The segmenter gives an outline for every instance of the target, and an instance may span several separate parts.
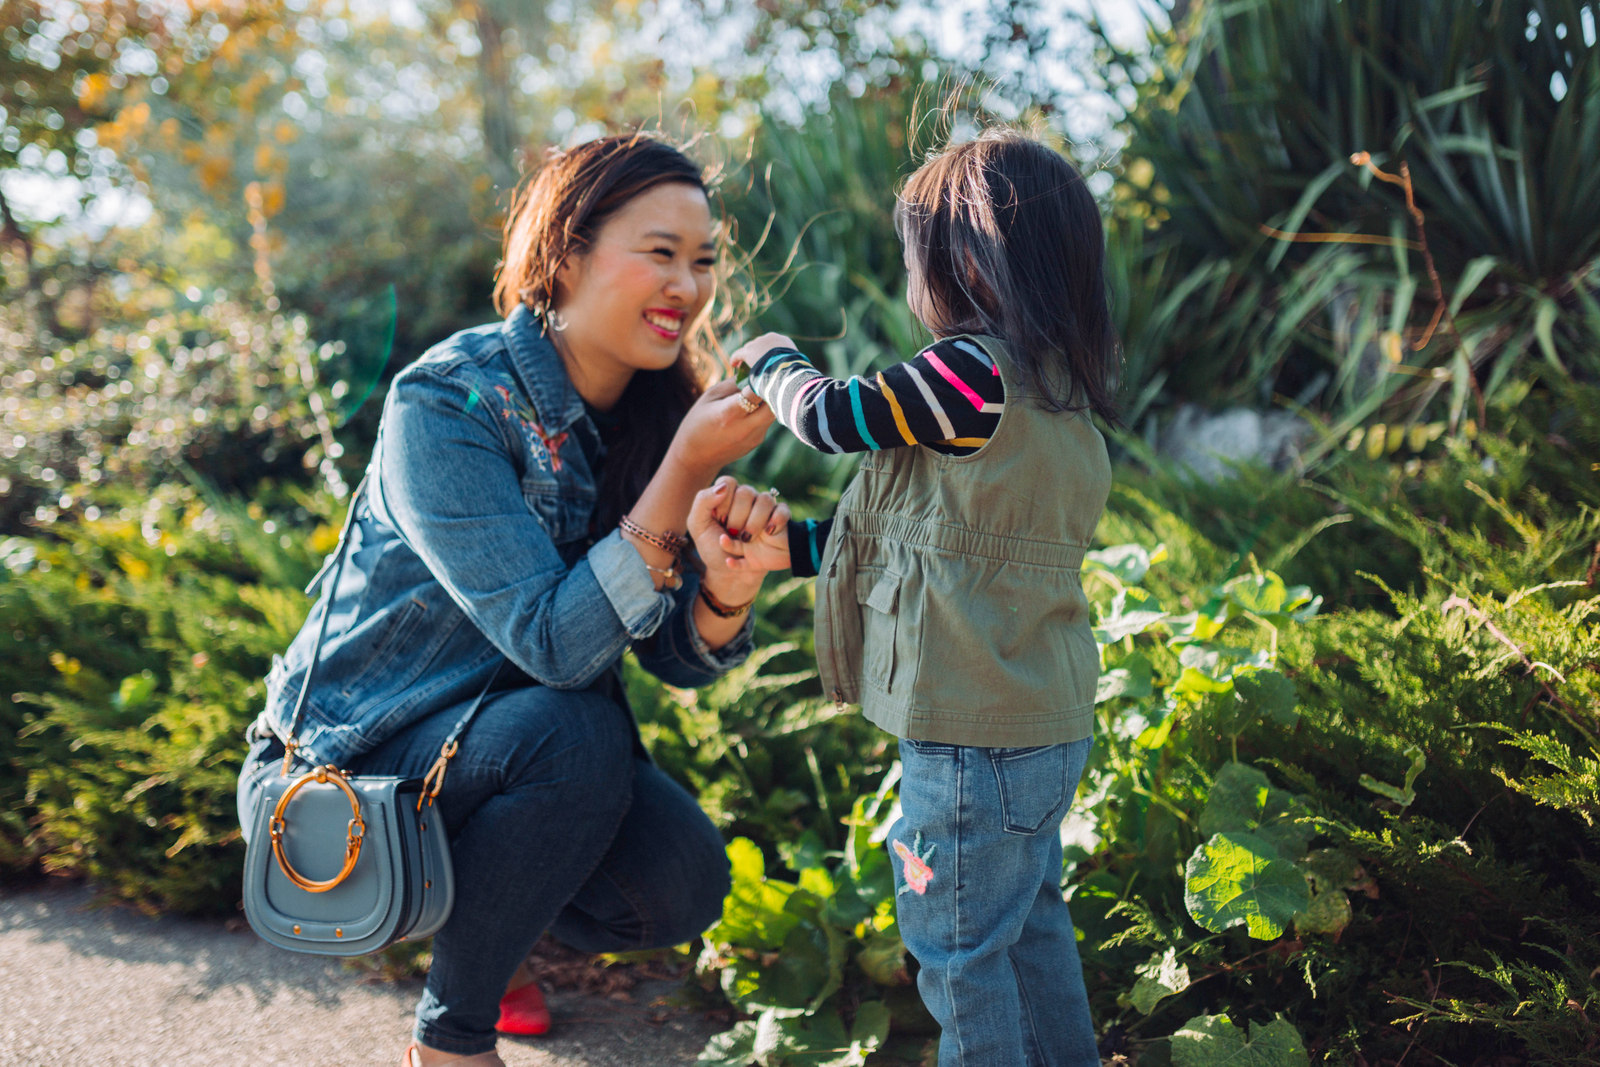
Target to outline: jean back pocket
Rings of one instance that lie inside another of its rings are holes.
[[[1008,833],[1031,836],[1058,823],[1076,787],[1076,777],[1070,774],[1069,744],[1056,744],[1046,746],[1019,748],[992,748],[987,751],[998,783],[1003,828]]]

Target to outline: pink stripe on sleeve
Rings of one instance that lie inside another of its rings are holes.
[[[811,395],[830,381],[825,375],[817,374],[810,382],[806,383],[797,391],[789,411],[789,427],[800,427],[804,408]]]
[[[982,411],[985,403],[982,397],[963,381],[931,350],[925,350],[922,354],[935,369],[970,402],[977,410]]]

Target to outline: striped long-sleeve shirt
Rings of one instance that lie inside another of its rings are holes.
[[[1004,411],[1004,385],[992,357],[971,340],[941,340],[907,361],[872,375],[840,380],[823,375],[804,355],[792,349],[774,349],[752,364],[748,386],[772,407],[774,415],[804,443],[820,451],[838,454],[921,444],[945,454],[966,455],[982,447],[993,434]],[[790,524],[791,559],[795,574],[815,575],[831,525],[831,520]]]

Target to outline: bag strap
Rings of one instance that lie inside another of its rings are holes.
[[[339,537],[339,545],[333,567],[322,586],[326,591],[326,603],[309,665],[287,729],[282,773],[286,778],[298,747],[296,737],[332,612],[333,602],[349,546],[350,534],[360,501],[368,486],[371,476],[368,472],[354,491]],[[458,753],[460,740],[507,662],[504,656],[471,705],[455,724],[441,748],[439,756],[424,778],[424,786],[418,801],[419,812],[425,799],[430,806],[440,792],[449,760]]]

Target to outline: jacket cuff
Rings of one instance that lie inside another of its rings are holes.
[[[643,560],[636,549],[623,538],[619,529],[609,534],[590,548],[587,557],[593,574],[630,638],[637,640],[655,633],[672,608],[673,602],[669,594],[656,589]]]
[[[742,625],[734,637],[717,650],[712,650],[699,632],[695,619],[695,613],[692,600],[685,610],[686,617],[685,624],[693,650],[709,670],[721,674],[743,663],[753,649],[754,610],[747,611]]]

